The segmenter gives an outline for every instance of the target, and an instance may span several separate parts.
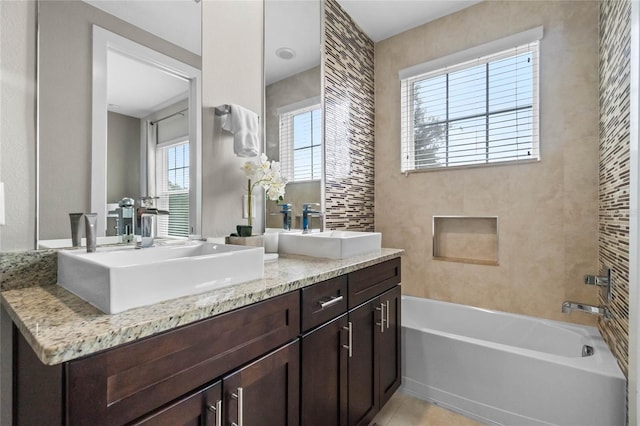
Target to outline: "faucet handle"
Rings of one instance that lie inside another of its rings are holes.
[[[119,207],[133,207],[135,203],[134,199],[127,197],[125,197],[121,199],[118,204]]]
[[[313,206],[321,207],[319,203],[303,203],[303,211],[311,212],[309,211],[311,211],[310,207]]]
[[[141,207],[151,208],[154,206],[155,200],[159,199],[159,197],[157,196],[143,196],[139,198]]]

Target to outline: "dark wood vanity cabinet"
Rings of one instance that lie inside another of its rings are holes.
[[[379,339],[380,331],[376,324],[380,322],[380,313],[376,310],[378,303],[377,298],[349,311],[348,317],[352,335],[349,361],[348,366],[349,387],[348,398],[348,426],[366,426],[373,418],[379,409],[378,375],[379,365]]]
[[[348,396],[349,402],[348,426],[361,426],[368,425],[375,415],[386,403],[401,384],[401,363],[400,358],[401,344],[400,340],[401,332],[400,311],[401,293],[400,286],[396,286],[390,290],[362,305],[349,311],[348,316],[353,335],[352,344],[352,351],[348,366],[349,376],[349,389]]]
[[[305,426],[346,426],[348,409],[348,316],[344,312],[341,316],[303,335],[301,339],[301,424]]]
[[[300,366],[299,341],[297,340],[232,373],[223,379],[223,411],[225,420],[224,425],[267,426],[275,425],[294,426],[299,424],[299,377]]]
[[[40,362],[14,325],[14,375],[13,379],[14,425],[54,424],[69,425],[185,425],[314,426],[351,426],[368,424],[400,384],[400,259],[394,259],[370,267],[188,325],[55,366],[46,366]]]
[[[184,397],[214,382],[233,371],[261,357],[265,357],[260,365],[275,369],[277,364],[286,365],[286,374],[293,378],[284,384],[288,395],[297,395],[297,375],[299,371],[298,345],[277,349],[290,342],[297,341],[300,333],[300,305],[298,292],[293,292],[263,301],[163,333],[56,366],[45,366],[34,356],[15,356],[14,361],[14,400],[25,406],[15,409],[14,424],[120,425],[146,421],[150,424],[165,424],[162,419],[170,419],[193,408],[200,397]],[[275,391],[269,387],[283,384],[271,381],[268,386],[254,385],[256,367],[252,367],[249,373],[239,373],[239,377],[267,395],[256,397],[254,393],[248,397],[267,400]],[[30,348],[16,329],[18,350],[29,353]],[[47,411],[34,410],[30,403],[47,407]],[[203,402],[201,417],[210,417]],[[284,362],[282,353],[295,360]],[[205,398],[209,404],[209,393],[205,392]],[[199,418],[195,409],[193,419]],[[271,358],[266,357],[271,352],[275,355]]]
[[[382,408],[401,384],[401,290],[399,286],[396,287],[386,292],[379,297],[381,312],[384,316],[384,331],[380,333],[378,350],[379,356],[379,403]]]
[[[297,340],[268,354],[218,381],[143,418],[131,424],[138,426],[165,426],[186,425],[200,426],[245,425],[271,425],[294,426],[299,424],[298,390],[299,386],[299,341]]]
[[[348,304],[333,314],[333,319],[303,334],[301,340],[301,425],[306,426],[346,426],[367,425],[400,385],[401,378],[400,367],[400,259],[395,259],[347,275]],[[327,292],[331,293],[330,286],[334,287],[332,298],[336,297],[337,283],[329,281],[323,283]],[[304,320],[307,307],[303,297],[302,316]],[[351,304],[354,297],[359,304]]]

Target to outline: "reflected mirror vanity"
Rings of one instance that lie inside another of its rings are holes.
[[[69,212],[93,212],[99,215],[98,236],[115,235],[115,208],[123,197],[138,199],[144,196],[161,196],[156,207],[176,212],[167,226],[180,227],[171,235],[199,234],[201,226],[201,65],[200,48],[201,4],[193,2],[132,2],[124,7],[123,2],[42,2],[38,2],[38,201],[38,241],[69,238]]]
[[[321,58],[321,5],[319,1],[266,1],[264,7],[265,31],[264,35],[265,125],[265,151],[268,157],[281,162],[281,167],[288,180],[284,202],[266,201],[266,228],[282,228],[281,203],[291,204],[293,215],[291,227],[299,230],[303,203],[322,203],[323,171],[323,138]],[[318,230],[320,218],[313,218],[312,227]]]

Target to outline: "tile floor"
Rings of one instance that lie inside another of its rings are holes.
[[[481,426],[481,423],[445,409],[412,397],[397,391],[372,422],[370,426]]]

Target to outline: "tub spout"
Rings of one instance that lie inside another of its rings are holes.
[[[565,301],[562,305],[562,313],[570,313],[574,310],[602,316],[608,319],[610,316],[608,308],[603,306],[595,306],[582,303],[575,302],[569,301]]]

